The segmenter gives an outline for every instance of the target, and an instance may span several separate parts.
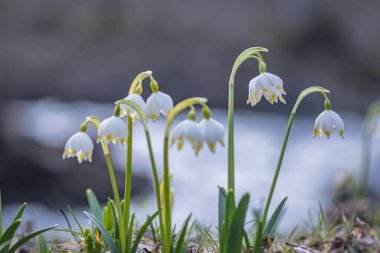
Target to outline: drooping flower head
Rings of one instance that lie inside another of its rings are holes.
[[[316,119],[315,121],[314,132],[314,137],[319,137],[323,136],[323,133],[329,139],[331,135],[334,131],[336,133],[343,138],[344,138],[344,125],[343,121],[339,115],[331,109],[327,109],[321,113]]]
[[[254,106],[261,101],[263,95],[271,104],[276,103],[280,100],[284,105],[286,102],[283,95],[287,95],[283,87],[283,81],[277,76],[268,72],[264,72],[259,75],[251,80],[249,84],[249,94],[247,102]]]
[[[77,157],[79,163],[83,163],[81,162],[86,161],[92,162],[92,155],[94,147],[93,143],[89,136],[88,136],[86,132],[84,132],[80,131],[71,136],[68,140],[65,146],[63,154],[63,159],[67,158],[76,157]]]
[[[173,133],[171,136],[171,146],[173,146],[176,142],[177,144],[177,150],[181,150],[186,142],[189,142],[192,146],[192,148],[196,154],[197,156],[198,154],[200,149],[202,148],[203,144],[203,138],[202,134],[198,125],[195,121],[195,111],[196,110],[192,109],[189,114],[188,119],[185,120],[181,122],[174,128]]]
[[[111,116],[100,123],[98,130],[98,138],[97,142],[103,140],[107,143],[111,142],[116,145],[119,141],[120,144],[125,144],[127,140],[128,136],[128,132],[127,127],[125,123],[120,117],[116,116]]]
[[[203,141],[208,145],[209,149],[213,152],[215,152],[215,148],[217,143],[220,143],[221,146],[224,147],[224,143],[223,136],[224,138],[225,129],[223,125],[217,121],[210,117],[210,112],[207,108],[203,108],[203,111],[204,119],[199,123],[199,127],[202,135]]]
[[[120,112],[120,116],[122,117],[126,116],[130,116],[134,122],[138,119],[139,119],[138,113],[130,106],[125,104],[121,104],[120,107],[121,111]],[[145,111],[146,107],[146,104],[140,94],[134,93],[124,98],[124,100],[128,100],[133,102],[137,104],[141,109],[141,110]]]
[[[152,92],[146,103],[146,112],[149,117],[154,121],[158,119],[160,115],[161,114],[162,114],[167,117],[167,116],[169,112],[173,107],[173,101],[171,97],[167,94],[160,91],[159,92],[159,87],[156,81],[152,76],[151,78],[151,82],[150,84]]]

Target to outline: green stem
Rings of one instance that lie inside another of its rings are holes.
[[[124,204],[124,223],[125,231],[128,232],[129,221],[130,215],[131,190],[132,166],[132,152],[133,130],[133,125],[132,118],[128,116],[127,122],[128,126],[128,134],[126,160],[126,168],[125,183]]]
[[[163,252],[166,253],[170,253],[172,245],[171,238],[171,217],[170,194],[170,185],[169,162],[169,142],[170,130],[172,125],[174,121],[181,112],[187,108],[197,104],[201,105],[204,108],[209,111],[209,109],[205,103],[207,102],[207,99],[199,97],[192,98],[186,99],[178,103],[169,113],[167,122],[165,130],[164,145],[164,175],[163,179],[164,189],[164,219],[165,225],[164,229],[165,237],[164,235]]]
[[[169,160],[168,156],[169,150],[168,151],[169,145],[169,136],[165,136],[164,141],[164,176],[163,180],[164,184],[164,215],[165,225],[164,232],[165,230],[164,243],[164,253],[170,253],[171,251],[171,217],[170,196],[170,185],[169,164]]]
[[[120,237],[121,249],[121,253],[126,252],[126,240],[123,240],[126,238],[125,233],[123,222],[123,213],[121,208],[121,204],[119,195],[115,176],[114,171],[110,157],[109,153],[105,154],[105,156],[107,164],[107,166],[111,182],[113,192],[117,209],[118,215],[118,221]],[[103,143],[103,140],[102,142],[102,147],[107,146],[107,144]],[[108,147],[107,150],[108,152]]]
[[[232,82],[229,86],[229,91],[228,112],[228,190],[232,190],[233,192],[235,191],[235,187],[234,180],[235,179],[234,172],[234,86]]]
[[[228,189],[233,191],[234,196],[235,194],[235,188],[234,155],[234,83],[236,72],[241,64],[247,59],[254,58],[260,61],[262,58],[259,52],[268,52],[268,50],[264,48],[258,47],[252,47],[242,52],[236,59],[232,69],[229,81],[229,85],[228,108]]]
[[[155,191],[156,195],[156,199],[158,211],[161,238],[163,238],[164,234],[164,227],[162,213],[161,201],[161,197],[159,183],[158,175],[154,157],[154,155],[152,147],[150,135],[148,130],[145,130],[145,134],[146,136],[149,153],[150,157],[152,170],[154,182]]]
[[[261,224],[262,222],[261,230],[265,228],[267,215],[271,202],[277,181],[280,171],[287,144],[290,133],[295,115],[298,108],[302,100],[308,95],[312,93],[318,92],[322,94],[328,100],[326,93],[330,92],[322,87],[317,86],[313,86],[304,90],[299,96],[294,106],[289,119],[287,128],[283,142],[282,148],[280,154],[274,175],[266,202],[264,210],[260,220]],[[255,247],[259,250],[261,242],[262,231],[258,231],[256,234],[255,243]]]
[[[157,169],[154,156],[151,139],[150,136],[148,126],[147,128],[146,116],[145,114],[137,104],[131,101],[125,100],[120,100],[115,102],[117,105],[121,104],[125,104],[131,106],[138,114],[140,120],[143,125],[145,132],[148,148],[150,157],[153,176],[157,204],[158,212],[160,227],[161,239],[165,238],[164,237],[164,227],[162,211],[160,189],[158,176]]]

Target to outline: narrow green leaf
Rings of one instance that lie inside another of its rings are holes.
[[[263,223],[260,219],[257,229],[254,243],[254,251],[252,252],[260,252],[261,246],[262,237],[263,227]]]
[[[77,218],[70,206],[68,205],[67,207],[69,211],[74,219],[81,232],[83,238],[85,235],[84,231]]]
[[[15,221],[19,219],[21,219],[22,216],[27,204],[24,202],[21,206],[13,221]]]
[[[158,214],[158,211],[153,214],[153,215],[148,218],[144,224],[140,229],[137,235],[133,244],[130,252],[132,253],[136,253],[137,251],[138,246],[141,240],[141,239],[149,226]]]
[[[223,187],[219,187],[218,209],[218,219],[219,221],[218,226],[219,238],[220,248],[223,248],[223,240],[222,236],[223,232],[222,230],[223,226],[223,222],[225,218],[226,202],[227,197],[227,193],[225,189]]]
[[[15,233],[17,229],[21,223],[21,220],[19,219],[17,220],[15,220],[4,232],[1,238],[0,239],[0,246],[1,250],[0,253],[7,253],[9,248]]]
[[[189,222],[191,218],[191,213],[186,219],[184,223],[180,232],[179,231],[179,235],[175,250],[175,253],[183,253],[184,251],[186,242],[185,241],[185,237],[187,233],[187,230]]]
[[[131,248],[132,239],[133,233],[133,229],[135,228],[133,228],[135,217],[135,213],[132,213],[130,221],[129,228],[127,232],[127,240],[126,245],[128,249]]]
[[[120,252],[112,238],[105,227],[103,226],[102,222],[98,220],[95,216],[87,212],[84,212],[86,216],[88,216],[93,223],[97,226],[101,233],[107,245],[109,250],[113,253],[118,253]]]
[[[13,245],[12,246],[9,250],[8,253],[14,253],[18,248],[31,239],[39,235],[40,234],[52,229],[56,228],[59,225],[56,225],[46,228],[33,232],[22,238]]]
[[[275,210],[269,221],[265,227],[263,234],[263,236],[264,238],[268,236],[273,234],[276,228],[278,222],[281,216],[282,211],[287,201],[288,197],[285,197],[280,203]]]
[[[103,214],[104,226],[108,229],[106,230],[111,231],[113,229],[114,225],[114,217],[112,208],[113,208],[111,203],[112,202],[108,201],[107,205],[104,209]]]
[[[45,238],[43,235],[44,234],[40,234],[38,237],[39,243],[39,253],[47,253],[47,246]]]
[[[111,199],[109,199],[109,203],[111,203],[112,209],[114,220],[114,230],[115,236],[114,234],[115,242],[118,238],[119,240],[119,234],[118,217],[116,211],[116,207],[114,201]]]
[[[103,221],[103,218],[102,209],[96,196],[92,190],[91,189],[87,189],[86,192],[88,203],[90,207],[91,212],[99,221]]]
[[[243,252],[250,252],[250,250],[252,247],[249,241],[249,240],[248,236],[245,230],[243,228],[243,236],[245,244],[247,250]]]
[[[245,193],[247,194],[244,194],[239,204],[234,213],[230,226],[228,233],[227,242],[227,252],[241,252],[242,248],[242,243],[244,227],[245,218],[249,202],[249,194]]]
[[[230,229],[230,225],[235,212],[235,205],[234,194],[232,190],[229,190],[228,195],[227,193],[226,207],[225,214],[224,223],[222,226],[223,231],[222,232],[222,239],[223,245],[222,252],[226,253],[230,253],[227,250],[227,243],[228,235]]]

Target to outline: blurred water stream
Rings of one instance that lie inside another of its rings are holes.
[[[272,210],[285,196],[289,197],[285,214],[281,223],[281,231],[288,231],[298,224],[303,224],[310,210],[316,210],[319,202],[327,206],[333,194],[334,183],[339,174],[346,170],[356,175],[360,166],[361,150],[361,116],[342,111],[341,115],[346,125],[345,141],[335,136],[329,140],[312,138],[314,120],[317,115],[297,115],[293,126],[278,183],[272,204]],[[237,111],[235,120],[236,164],[236,180],[237,196],[250,191],[251,197],[250,208],[262,205],[269,188],[280,150],[287,123],[287,116],[278,114],[258,113],[253,110]],[[197,158],[188,146],[180,153],[173,147],[170,151],[170,169],[173,174],[174,200],[174,221],[181,222],[191,211],[194,218],[206,225],[217,222],[217,206],[218,186],[225,186],[227,182],[227,149],[218,147],[214,155],[204,148]],[[45,100],[22,102],[14,102],[9,106],[5,122],[24,137],[29,138],[49,148],[63,149],[64,143],[79,127],[84,118],[89,115],[94,115],[102,119],[108,116],[113,111],[112,104],[97,104],[86,102],[65,103],[49,99]],[[150,174],[149,158],[142,126],[138,122],[135,127],[133,164],[135,173]],[[66,224],[57,210],[50,209],[42,204],[30,203],[25,214],[25,220],[32,219],[38,227],[57,223]],[[160,119],[157,123],[149,123],[156,160],[160,174],[162,174],[162,155],[164,120]],[[141,222],[145,220],[145,216],[156,209],[153,194],[134,199],[133,208]],[[111,154],[116,167],[120,169],[124,167],[124,147],[111,147]],[[213,117],[227,126],[227,114],[225,110],[213,110]],[[5,206],[6,222],[16,210],[16,204]],[[374,175],[370,180],[370,186],[380,191]],[[76,207],[77,214],[85,223],[85,219],[81,212],[87,207]],[[96,159],[100,159],[100,146],[96,145]],[[96,135],[94,129],[90,129],[90,134],[95,141]],[[375,156],[373,164],[379,164],[380,158]],[[104,187],[110,187],[108,177],[104,183]],[[78,164],[73,170],[82,169]],[[224,139],[227,145],[227,134]]]

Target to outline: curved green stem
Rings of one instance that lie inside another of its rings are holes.
[[[268,50],[264,48],[260,47],[252,47],[242,52],[236,59],[232,69],[229,81],[229,85],[228,108],[228,189],[233,191],[235,195],[235,187],[234,164],[234,82],[236,73],[240,65],[246,60],[250,58],[254,58],[258,60],[258,61],[263,60],[259,52],[268,52]]]
[[[121,207],[121,203],[116,180],[113,167],[110,156],[109,150],[107,144],[104,140],[100,140],[101,144],[106,161],[111,183],[112,188],[116,206],[118,215],[118,220],[119,230],[121,241],[120,239],[121,247],[121,251],[122,253],[126,252],[126,240],[122,239],[127,237],[126,236],[123,224],[123,213]],[[86,120],[82,123],[81,128],[87,128],[88,123],[92,123],[98,130],[100,123],[99,119],[93,116],[91,116],[86,118]]]
[[[161,202],[161,197],[157,169],[154,156],[149,130],[147,126],[147,122],[146,120],[147,118],[145,114],[137,104],[131,101],[127,100],[121,100],[114,102],[118,105],[121,104],[125,104],[131,106],[138,114],[140,120],[144,128],[144,130],[147,142],[150,157],[153,177],[154,184],[155,190],[158,213],[160,228],[161,238],[163,238],[164,234],[164,229],[162,213]]]
[[[289,119],[287,128],[283,142],[282,148],[280,154],[277,164],[275,172],[268,195],[263,213],[260,220],[263,224],[262,229],[264,229],[266,225],[266,221],[267,215],[275,188],[280,171],[287,144],[290,133],[295,115],[301,101],[309,94],[317,92],[322,93],[325,98],[327,97],[328,90],[322,87],[316,86],[308,88],[301,92],[294,106]],[[256,246],[258,249],[261,242],[261,238],[256,238],[255,242]],[[260,230],[257,234],[258,237],[261,233],[261,231]]]
[[[137,75],[133,81],[130,87],[129,94],[130,95],[134,94],[136,91],[136,89],[142,81],[146,78],[151,76],[152,74],[152,72],[150,71],[146,71]]]
[[[169,161],[169,142],[170,130],[172,125],[174,121],[181,112],[187,108],[192,106],[198,104],[209,110],[206,104],[207,98],[195,97],[193,98],[186,99],[178,103],[169,113],[167,122],[165,130],[164,143],[164,156],[163,160],[164,164],[164,175],[163,179],[164,189],[164,217],[165,227],[164,231],[165,233],[164,238],[163,253],[170,253],[172,248],[171,235],[171,217],[170,194],[170,184]]]

